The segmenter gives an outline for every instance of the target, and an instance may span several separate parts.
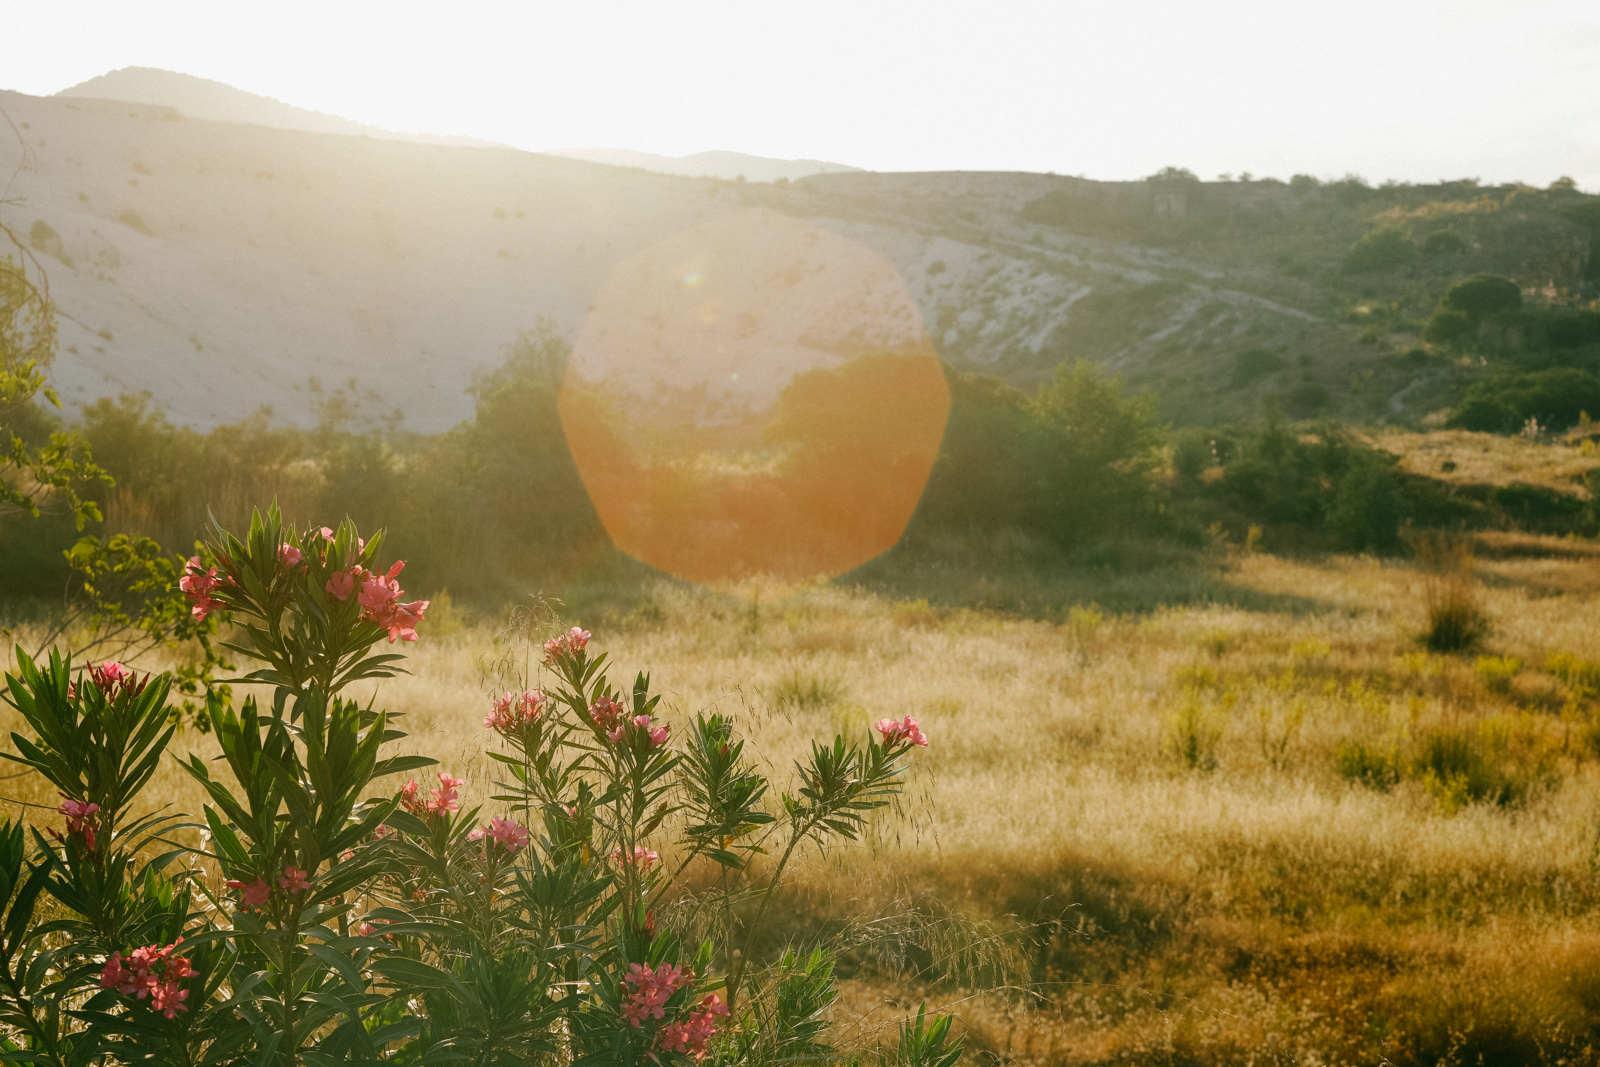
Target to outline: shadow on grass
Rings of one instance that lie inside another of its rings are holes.
[[[833,580],[833,586],[861,589],[894,600],[926,600],[931,606],[996,612],[1028,619],[1064,621],[1074,606],[1092,604],[1112,614],[1141,614],[1174,607],[1217,604],[1254,612],[1312,615],[1338,610],[1337,605],[1307,597],[1262,592],[1230,582],[1224,555],[1166,540],[1124,539],[1068,551],[1013,533],[908,540],[866,564]],[[641,563],[608,546],[555,587],[562,618],[617,622],[644,618],[652,609],[654,592],[664,585],[695,589],[699,587]],[[725,611],[737,611],[749,604],[748,598],[731,593],[700,590]]]
[[[854,585],[898,599],[925,599],[933,606],[987,610],[1052,621],[1065,619],[1073,606],[1092,603],[1111,613],[1146,613],[1166,607],[1224,605],[1251,611],[1307,615],[1335,611],[1335,605],[1305,597],[1264,593],[1229,582],[1222,558],[1216,552],[1192,549],[1169,541],[1131,540],[1104,543],[1071,553],[1011,534],[978,538],[943,538],[903,544],[837,580],[840,585]]]

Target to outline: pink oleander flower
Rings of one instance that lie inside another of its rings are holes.
[[[372,837],[376,840],[382,840],[398,832],[392,827],[386,824],[380,824],[373,832]]]
[[[464,781],[452,777],[447,773],[442,772],[437,775],[441,786],[431,791],[431,799],[425,808],[429,815],[443,815],[448,812],[454,812],[459,810],[457,791]]]
[[[77,833],[83,836],[85,848],[92,853],[95,849],[96,845],[97,821],[95,815],[100,810],[97,804],[74,801],[68,797],[56,810],[68,818],[68,833]]]
[[[709,994],[700,1004],[699,1009],[691,1012],[686,1022],[675,1022],[658,1029],[657,1042],[662,1048],[692,1056],[698,1064],[706,1054],[708,1041],[716,1032],[716,1017],[729,1015],[726,1006],[716,994]]]
[[[415,628],[417,624],[423,621],[425,611],[430,605],[430,601],[421,600],[403,604],[393,604],[384,614],[374,617],[374,622],[388,630],[390,644],[398,639],[407,642],[415,642],[418,638]]]
[[[548,666],[553,666],[562,656],[573,655],[584,650],[591,637],[591,633],[576,626],[548,641],[544,644],[544,663]]]
[[[193,556],[186,563],[184,573],[179,582],[180,589],[191,602],[191,613],[198,620],[203,621],[210,612],[226,607],[224,602],[210,595],[219,583],[217,576],[217,567],[205,568],[198,556]]]
[[[409,642],[417,641],[416,625],[422,621],[430,602],[421,600],[401,604],[398,599],[403,593],[396,578],[405,565],[403,561],[397,561],[386,575],[368,571],[360,583],[359,602],[362,608],[362,618],[372,622],[388,631],[390,644],[398,640]],[[347,599],[347,592],[339,598]],[[330,593],[334,592],[330,581]]]
[[[619,731],[611,740],[619,740],[621,728],[625,722],[626,710],[623,705],[609,696],[602,696],[589,710],[590,719],[604,731]]]
[[[174,1019],[176,1011],[187,1011],[187,1007],[182,1002],[189,996],[189,991],[180,988],[174,980],[167,979],[151,988],[151,1008],[162,1014],[168,1019]]]
[[[289,892],[294,893],[303,892],[312,888],[307,876],[307,872],[295,866],[284,866],[283,875],[279,880],[279,885]]]
[[[403,593],[396,578],[404,566],[403,561],[397,561],[386,575],[374,572],[363,580],[359,598],[360,605],[367,614],[376,614],[386,610]]]
[[[541,719],[547,697],[540,690],[528,690],[517,696],[508,691],[494,701],[492,713],[484,719],[484,726],[507,736],[517,732]]]
[[[477,828],[467,835],[469,840],[477,841],[489,838],[513,855],[527,845],[530,839],[527,829],[506,819],[495,817],[484,827]]]
[[[124,995],[132,995],[137,988],[134,973],[124,967],[120,952],[113,952],[108,958],[103,968],[100,985],[104,989],[116,989]]]
[[[421,799],[418,785],[413,778],[407,782],[400,790],[400,796],[401,806],[414,815],[421,815],[425,813],[427,808],[426,802]]]
[[[646,849],[642,846],[635,846],[632,853],[631,857],[619,846],[613,850],[611,857],[621,868],[631,865],[637,868],[641,874],[649,871],[659,860],[659,855],[656,851]]]
[[[510,853],[514,854],[529,844],[530,834],[526,828],[509,820],[497,817],[491,820],[489,827],[489,836]]]
[[[253,883],[247,883],[237,880],[230,880],[225,882],[226,887],[241,891],[241,904],[246,909],[260,907],[268,901],[271,891],[269,884],[262,878],[258,877]]]
[[[278,560],[287,568],[292,569],[299,566],[303,559],[303,554],[299,548],[289,544],[281,544],[278,550]]]
[[[326,542],[332,543],[335,539],[335,531],[329,527],[323,526],[317,532],[317,536]]]
[[[125,960],[119,952],[113,952],[103,966],[100,984],[103,989],[114,989],[123,995],[143,1000],[148,998],[152,1009],[172,1019],[177,1011],[187,1011],[183,1002],[189,993],[178,985],[184,979],[194,976],[194,969],[186,958],[172,956],[173,951],[183,942],[180,936],[173,944],[165,946],[147,946],[136,949]]]
[[[357,566],[345,571],[335,572],[325,584],[325,592],[330,596],[342,602],[347,601],[365,573],[361,567]]]
[[[681,966],[662,963],[654,970],[645,965],[631,964],[622,982],[631,990],[621,1009],[624,1017],[637,1029],[646,1018],[663,1019],[666,1004],[673,994],[693,982],[694,972]]]
[[[144,681],[140,681],[132,670],[119,662],[105,660],[102,664],[88,667],[89,680],[107,699],[114,700],[126,693],[140,694],[148,682],[148,675]],[[69,682],[68,693],[69,698],[76,699],[79,695],[78,684]]]
[[[876,728],[882,735],[886,745],[894,745],[906,743],[920,747],[927,747],[930,741],[921,730],[916,720],[908,714],[903,721],[885,718],[879,721]]]

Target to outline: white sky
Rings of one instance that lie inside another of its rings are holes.
[[[476,0],[313,0],[0,0],[0,87],[45,95],[118,67],[151,66],[212,78],[293,104],[397,130],[474,135],[530,149],[607,146],[679,155],[711,148],[830,160],[881,170],[1015,169],[1134,179],[1173,163],[1210,178],[1226,171],[1286,177],[1293,173],[1422,181],[1468,176],[1543,184],[1567,174],[1589,191],[1600,190],[1600,3],[1595,0],[1267,0],[1036,2],[921,0]]]

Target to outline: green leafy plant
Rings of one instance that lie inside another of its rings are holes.
[[[861,837],[872,815],[898,795],[911,753],[928,742],[914,719],[884,720],[860,743],[837,737],[796,766],[795,790],[778,794],[750,762],[728,716],[697,715],[675,735],[645,674],[618,689],[579,627],[548,636],[542,614],[522,616],[523,664],[502,660],[502,676],[516,684],[494,700],[485,725],[502,747],[489,753],[505,774],[494,817],[463,803],[462,781],[440,770],[435,787],[381,784],[436,761],[388,750],[405,736],[387,713],[343,695],[350,685],[398,674],[403,657],[378,646],[415,640],[428,602],[402,602],[399,565],[379,566],[382,535],[362,540],[353,524],[299,530],[271,508],[240,539],[221,529],[178,580],[197,622],[228,612],[239,636],[226,647],[263,666],[234,683],[254,690],[236,705],[220,690],[208,694],[205,714],[222,756],[181,762],[206,794],[200,823],[166,810],[140,811],[140,796],[174,737],[170,676],[140,678],[115,661],[79,670],[57,651],[42,666],[21,651],[6,692],[34,735],[14,734],[11,755],[60,789],[66,826],[32,830],[32,859],[22,825],[0,823],[0,1021],[7,1028],[2,1058],[64,1067],[85,1065],[514,1064],[747,1064],[834,1058],[822,1014],[835,997],[831,955],[821,947],[763,964],[754,951],[794,855]],[[901,1041],[931,1067],[950,1067],[961,1054],[945,1018],[920,1016]],[[688,938],[688,915],[717,937]],[[177,834],[204,831],[200,850],[178,841]],[[37,916],[42,893],[53,897],[52,919]],[[534,650],[546,682],[534,688]]]

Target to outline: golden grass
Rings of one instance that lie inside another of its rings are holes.
[[[1432,431],[1423,433],[1386,432],[1374,437],[1372,443],[1400,457],[1400,469],[1450,483],[1500,485],[1519,482],[1536,485],[1587,499],[1590,493],[1583,486],[1583,475],[1600,465],[1600,451],[1592,440],[1538,439],[1464,431]]]
[[[852,955],[839,1015],[850,1042],[870,1043],[923,995],[955,1006],[983,1057],[1035,1063],[1392,1063],[1529,1062],[1527,1048],[1557,1049],[1568,1063],[1593,1062],[1600,1007],[1600,779],[1586,734],[1595,713],[1538,668],[1556,651],[1600,661],[1600,557],[1574,553],[1480,559],[1483,605],[1497,626],[1485,649],[1526,665],[1501,693],[1489,691],[1469,658],[1432,657],[1420,650],[1424,575],[1409,563],[1344,557],[1314,563],[1246,553],[1225,560],[1215,580],[1244,603],[1284,605],[1271,611],[1201,603],[1117,617],[1079,610],[1061,624],[889,599],[881,594],[829,586],[763,592],[759,601],[659,584],[627,619],[583,618],[620,682],[646,669],[675,722],[712,707],[736,714],[753,753],[782,782],[810,739],[910,712],[934,741],[917,756],[905,801],[876,822],[870,842],[807,861],[788,911],[794,933],[822,930],[828,918],[922,913],[965,916],[1009,937],[984,972],[1027,989],[972,991],[946,966],[914,973]],[[1447,805],[1414,781],[1384,793],[1345,782],[1333,758],[1344,740],[1396,745],[1431,728],[1478,724],[1492,717],[1552,759],[1557,778],[1519,806]],[[406,677],[379,686],[378,703],[405,714],[403,749],[429,754],[468,783],[464,795],[487,798],[495,766],[482,755],[490,629],[480,625],[417,645]],[[1196,700],[1221,728],[1215,771],[1188,771],[1170,754],[1173,713]],[[198,793],[171,763],[151,784],[151,795],[196,811]],[[47,800],[24,778],[10,780],[10,796]],[[209,739],[187,733],[173,750],[209,752]]]

